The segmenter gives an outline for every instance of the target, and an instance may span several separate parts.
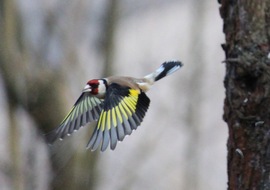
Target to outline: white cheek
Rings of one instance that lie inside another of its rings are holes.
[[[104,95],[106,92],[106,87],[103,83],[102,85],[99,85],[99,91],[98,91],[100,95]]]

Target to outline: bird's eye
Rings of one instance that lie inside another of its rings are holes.
[[[91,84],[92,88],[97,88],[98,86],[98,84],[92,84],[92,86]]]

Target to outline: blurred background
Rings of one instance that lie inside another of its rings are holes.
[[[85,189],[102,190],[106,189],[121,190],[152,189],[173,190],[177,189],[204,190],[227,189],[226,159],[226,150],[227,128],[222,119],[224,94],[223,81],[225,70],[223,63],[224,55],[220,45],[224,40],[218,2],[208,0],[150,0],[146,1],[126,0],[64,0],[0,0],[0,163],[0,190],[21,189],[36,189],[40,190],[57,189]],[[119,143],[115,151],[108,150],[104,153],[87,151],[85,147],[91,135],[94,124],[88,125],[77,132],[52,146],[48,146],[44,141],[43,134],[57,127],[81,93],[82,89],[89,79],[100,78],[110,75],[126,75],[136,77],[141,77],[155,70],[163,62],[172,59],[179,59],[185,64],[178,72],[160,81],[147,93],[151,101],[150,108],[141,126],[121,143]]]

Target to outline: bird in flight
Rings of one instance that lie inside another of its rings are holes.
[[[136,78],[124,76],[112,76],[100,79],[93,79],[88,81],[80,96],[70,111],[57,128],[45,135],[48,143],[51,144],[58,139],[62,139],[66,136],[70,135],[81,127],[92,121],[98,121],[92,135],[87,145],[88,148],[94,151],[100,147],[101,151],[105,151],[109,145],[112,150],[114,150],[118,141],[123,141],[124,137],[131,134],[134,129],[135,131],[141,123],[148,109],[151,100],[145,94],[155,82],[166,76],[171,74],[178,70],[183,64],[179,61],[169,61],[163,63],[157,70],[150,74],[149,74],[142,78]]]

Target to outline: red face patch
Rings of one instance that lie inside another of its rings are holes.
[[[90,80],[86,83],[91,86],[96,85],[98,86],[99,84],[99,80],[97,79],[92,79],[94,80]]]
[[[91,86],[91,92],[90,93],[94,95],[97,95],[98,94],[99,80],[95,79],[91,80],[86,83],[90,86]]]

